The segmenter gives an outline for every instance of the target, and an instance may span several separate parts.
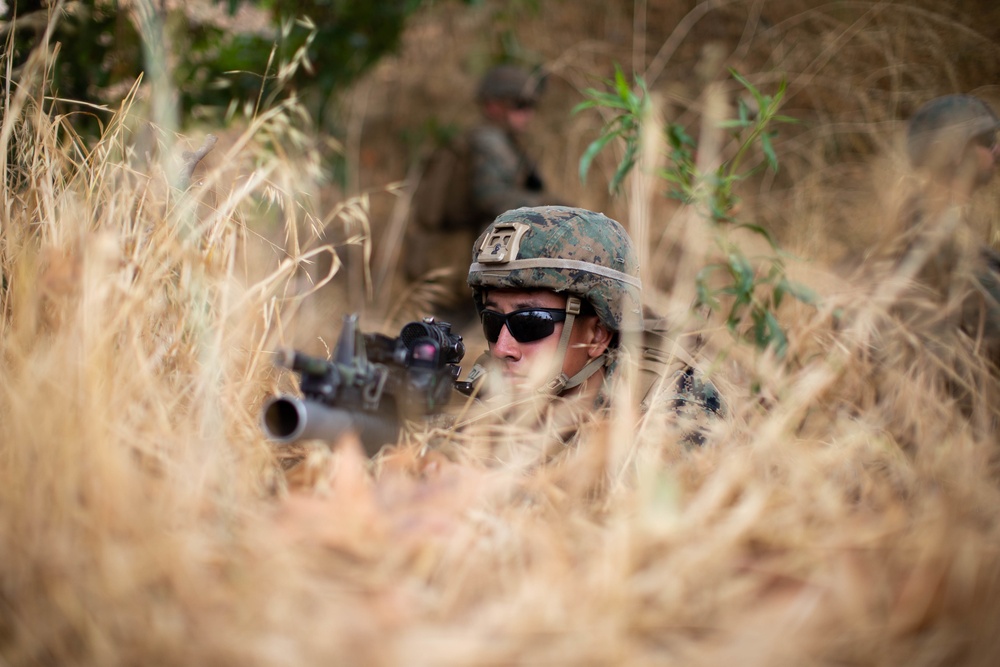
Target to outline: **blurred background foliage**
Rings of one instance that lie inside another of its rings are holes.
[[[150,11],[164,29],[171,59],[170,68],[184,118],[217,119],[243,105],[285,94],[298,94],[321,128],[326,125],[328,103],[335,92],[348,86],[384,56],[397,50],[407,19],[422,6],[436,3],[432,0],[259,0],[219,0],[197,3],[163,1],[113,2],[98,0],[55,2],[33,0],[8,3],[4,32],[14,41],[12,72],[14,80],[33,50],[43,45],[47,27],[51,25],[50,47],[58,51],[51,82],[58,111],[66,112],[98,105],[112,107],[121,101],[146,67],[136,16]],[[81,130],[94,129],[96,117],[80,121]],[[300,65],[287,77],[279,70],[291,62]],[[474,5],[478,0],[455,0],[455,4]]]
[[[408,21],[423,10],[434,10],[445,6],[484,9],[489,15],[489,34],[491,58],[539,62],[552,56],[538,51],[545,46],[524,41],[525,17],[547,21],[563,3],[520,0],[493,2],[485,0],[77,0],[16,0],[0,4],[3,33],[14,42],[13,80],[33,48],[38,48],[51,18],[56,17],[49,45],[58,51],[57,65],[52,73],[54,91],[63,107],[72,108],[67,99],[112,106],[123,98],[144,67],[136,14],[146,10],[155,13],[166,30],[171,73],[185,118],[217,118],[240,104],[252,103],[271,94],[281,65],[300,58],[301,62],[281,94],[299,94],[322,128],[331,128],[328,110],[332,96],[353,84],[385,56],[398,52]],[[583,2],[578,9],[603,23],[613,14],[631,14],[634,23],[641,11],[647,46],[655,48],[687,13],[713,16],[696,35],[701,44],[740,31],[740,8],[758,15],[761,29],[774,31],[815,21],[818,16],[828,25],[844,15],[842,25],[857,32],[891,13],[897,26],[904,14],[945,31],[947,21],[975,28],[977,34],[947,45],[952,52],[947,74],[953,81],[992,71],[991,59],[983,50],[983,40],[995,43],[1000,29],[990,20],[997,8],[994,0],[961,0],[947,5],[919,0],[909,3],[873,3],[867,10],[856,3],[812,3],[795,0],[738,3],[712,2],[628,2],[601,3],[600,11]],[[901,83],[908,73],[872,66],[863,78],[869,87]],[[755,64],[775,66],[776,54],[807,49],[806,44],[781,41],[770,50],[770,61]],[[572,34],[557,25],[551,25],[550,46]],[[937,67],[942,67],[938,51],[922,38]],[[751,50],[745,36],[738,49],[745,57]],[[603,39],[613,44],[621,35],[607,34]]]
[[[1000,9],[995,0],[829,2],[816,0],[339,0],[87,0],[73,1],[0,1],[0,28],[15,46],[9,78],[16,83],[31,52],[43,48],[58,55],[50,74],[53,111],[73,114],[73,130],[94,137],[146,68],[140,16],[152,14],[163,33],[165,70],[171,78],[183,134],[216,133],[280,99],[293,97],[314,123],[297,114],[295,124],[323,154],[323,189],[314,200],[317,211],[333,210],[344,197],[366,193],[372,243],[395,242],[391,224],[403,206],[393,185],[411,179],[428,148],[479,120],[473,94],[479,77],[491,65],[503,60],[546,68],[548,88],[526,140],[548,185],[565,201],[630,221],[636,193],[607,191],[626,149],[616,145],[594,157],[586,182],[578,179],[579,162],[608,119],[599,112],[571,114],[588,89],[613,76],[617,64],[626,78],[642,77],[654,106],[675,131],[699,141],[709,88],[718,87],[734,110],[749,99],[746,90],[725,73],[734,68],[759,90],[773,91],[780,80],[789,82],[782,112],[800,122],[784,128],[771,149],[780,159],[781,171],[764,170],[739,183],[740,215],[763,228],[792,253],[851,268],[877,240],[877,205],[892,171],[872,160],[892,161],[900,121],[931,96],[966,91],[1000,103],[997,74],[1000,52]],[[651,254],[679,253],[682,223],[674,224],[677,201],[652,196]],[[666,289],[678,281],[674,261],[657,262],[656,284]],[[989,239],[1000,239],[992,219],[976,214]],[[721,146],[725,160],[736,146]],[[53,16],[51,39],[42,41]],[[151,81],[147,71],[140,99]]]

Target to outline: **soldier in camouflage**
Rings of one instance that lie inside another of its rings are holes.
[[[897,255],[902,258],[918,258],[927,253],[915,274],[918,298],[931,298],[935,303],[927,313],[905,302],[900,310],[919,329],[923,319],[958,327],[977,340],[994,364],[1000,364],[1000,255],[980,240],[970,227],[968,208],[974,194],[993,179],[1000,156],[998,137],[1000,119],[989,105],[980,98],[969,95],[948,95],[933,99],[919,108],[908,122],[906,146],[908,157],[919,182],[919,190],[907,203]]]
[[[500,65],[488,71],[480,81],[476,97],[484,122],[470,130],[467,136],[470,156],[470,200],[476,231],[480,231],[502,212],[520,207],[557,203],[545,187],[536,165],[523,149],[520,139],[531,124],[542,87],[540,76],[513,65]]]
[[[424,291],[431,307],[461,330],[474,325],[467,308],[468,290],[465,279],[467,250],[470,244],[497,215],[512,208],[559,203],[545,188],[534,162],[522,148],[521,139],[533,119],[541,88],[541,77],[514,65],[502,65],[489,70],[481,79],[476,95],[483,121],[435,150],[428,158],[414,192],[402,264],[408,281],[433,284],[437,289]]]
[[[601,214],[578,208],[548,206],[510,210],[498,216],[475,243],[468,279],[490,351],[479,358],[469,380],[486,383],[487,389],[505,389],[513,393],[536,392],[547,395],[580,397],[597,410],[607,407],[614,392],[613,381],[622,365],[645,355],[626,352],[623,339],[642,340],[641,288],[637,258],[630,238],[621,224]],[[685,442],[701,443],[704,423],[722,417],[724,407],[714,387],[686,362],[670,357],[652,371],[641,393],[643,409],[665,408],[689,426]],[[673,364],[673,372],[663,372]]]
[[[955,198],[966,199],[977,189],[989,183],[996,171],[1000,150],[998,150],[997,134],[1000,129],[1000,119],[990,106],[980,98],[969,95],[949,95],[933,99],[919,108],[910,119],[907,130],[907,153],[913,167],[929,176],[935,183],[952,191]]]

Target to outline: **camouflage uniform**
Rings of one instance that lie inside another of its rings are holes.
[[[513,130],[485,116],[483,121],[446,146],[439,147],[429,158],[424,175],[415,193],[411,220],[408,230],[403,265],[409,281],[432,280],[442,286],[438,293],[430,298],[436,309],[459,326],[467,312],[468,293],[465,278],[465,254],[471,242],[499,213],[519,207],[558,203],[546,190],[534,162],[522,148]],[[481,80],[476,97],[483,107],[495,101],[510,105],[534,106],[540,93],[539,77],[510,64],[492,68]]]
[[[949,95],[933,99],[918,109],[908,123],[907,154],[914,169],[951,195],[940,201],[928,196],[926,188],[908,202],[898,257],[905,258],[923,245],[932,250],[915,275],[918,287],[916,295],[905,295],[900,310],[907,321],[919,325],[926,321],[950,324],[985,342],[984,348],[995,363],[1000,361],[1000,255],[988,246],[971,240],[961,228],[968,224],[965,207],[972,192],[987,183],[993,172],[983,170],[969,150],[972,146],[995,147],[1000,119],[984,101],[970,95]],[[912,303],[912,296],[935,301],[933,312],[924,312]],[[952,307],[948,314],[940,309]]]
[[[692,365],[694,360],[681,358],[641,345],[639,349],[626,349],[621,340],[644,339],[644,333],[622,336],[623,332],[643,328],[638,260],[627,232],[619,223],[599,213],[577,208],[550,206],[511,210],[499,216],[476,241],[468,277],[478,312],[482,313],[489,289],[548,290],[567,296],[567,314],[557,355],[564,355],[575,315],[584,300],[614,337],[608,350],[596,360],[595,368],[585,368],[570,379],[563,374],[546,384],[543,390],[557,396],[578,385],[600,368],[605,368],[604,382],[594,407],[598,412],[609,406],[622,365],[630,364],[642,380],[640,409],[669,413],[683,428],[683,441],[692,445],[704,442],[705,425],[722,417],[725,411],[717,390]],[[485,375],[489,354],[482,356],[470,377],[476,381]]]
[[[505,211],[521,207],[556,203],[546,191],[535,164],[520,146],[518,139],[510,130],[487,120],[467,133],[470,166],[469,183],[473,219],[469,221],[478,233],[497,216]],[[540,78],[513,65],[502,65],[492,69],[483,77],[477,92],[477,101],[483,105],[493,100],[511,104],[536,105],[541,90]]]

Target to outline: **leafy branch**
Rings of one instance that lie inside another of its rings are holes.
[[[716,311],[722,310],[724,298],[728,302],[727,326],[733,334],[751,342],[760,349],[772,349],[781,356],[787,349],[788,339],[775,314],[787,295],[805,304],[814,304],[817,298],[809,289],[788,279],[781,249],[765,228],[758,224],[739,221],[736,216],[739,199],[736,189],[741,182],[764,169],[777,172],[779,164],[773,141],[776,135],[775,124],[797,122],[794,118],[777,113],[787,88],[783,80],[774,95],[764,94],[736,71],[729,70],[734,79],[747,90],[754,101],[754,109],[743,98],[737,102],[736,117],[721,122],[717,127],[728,132],[735,148],[732,156],[707,173],[701,172],[696,161],[698,145],[680,124],[668,122],[663,129],[668,164],[656,174],[669,185],[664,195],[693,207],[712,228],[724,259],[705,266],[697,275],[697,306],[705,305]],[[624,142],[624,153],[609,184],[609,192],[618,193],[626,177],[635,166],[642,126],[649,104],[648,88],[642,78],[637,76],[631,85],[617,65],[614,80],[604,82],[611,92],[589,89],[585,93],[588,99],[574,107],[573,113],[592,108],[607,109],[614,113],[602,129],[601,135],[589,145],[580,160],[580,178],[584,181],[596,156],[615,140]],[[744,229],[765,238],[774,253],[751,261],[736,244],[730,241],[720,224],[731,230]],[[747,160],[758,153],[763,157],[755,164],[745,167]],[[718,275],[722,276],[721,287],[711,280]]]
[[[585,93],[589,99],[575,106],[571,113],[575,114],[583,110],[594,108],[602,108],[617,111],[616,115],[604,125],[601,136],[589,145],[580,160],[579,169],[580,180],[584,182],[594,159],[609,143],[616,139],[621,139],[625,144],[625,152],[609,184],[609,192],[614,193],[618,191],[625,178],[634,166],[639,148],[640,126],[648,106],[648,91],[642,78],[637,76],[636,83],[638,93],[633,90],[620,67],[616,65],[614,81],[605,80],[605,84],[614,92],[603,92],[593,88],[587,89]]]

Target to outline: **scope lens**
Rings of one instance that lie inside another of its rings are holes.
[[[412,349],[412,358],[417,361],[435,362],[437,360],[439,348],[436,342],[429,340],[425,340],[425,342],[419,342],[415,343]]]

